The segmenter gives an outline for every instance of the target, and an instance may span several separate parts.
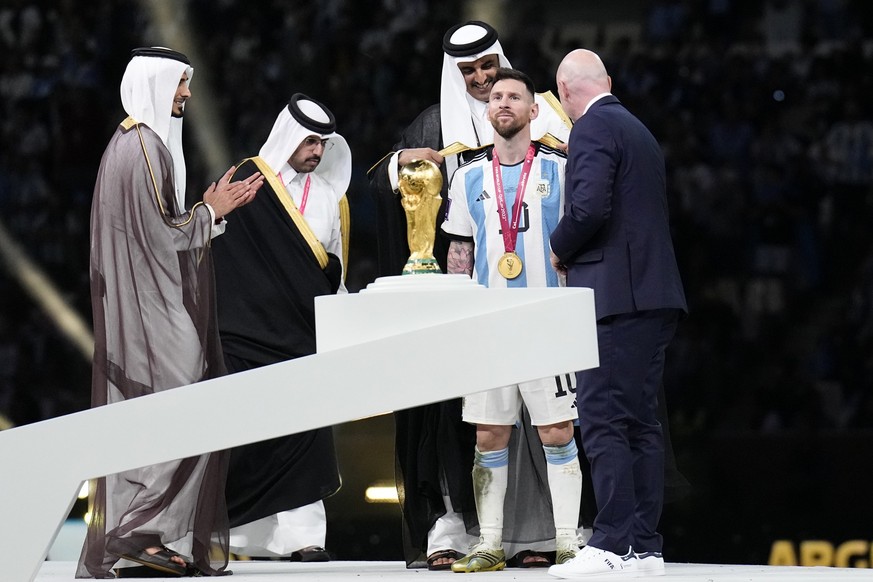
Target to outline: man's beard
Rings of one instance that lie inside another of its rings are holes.
[[[499,134],[503,138],[507,140],[511,139],[520,132],[524,125],[520,120],[515,119],[512,124],[506,125],[502,125],[498,124],[494,126],[495,132]]]
[[[181,109],[179,113],[176,113],[174,110],[171,114],[171,117],[176,118],[183,118],[184,116],[184,109],[185,108]]]

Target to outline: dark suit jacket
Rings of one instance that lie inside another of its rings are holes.
[[[570,135],[566,183],[565,214],[550,238],[552,250],[568,268],[568,286],[593,288],[597,320],[611,315],[663,308],[675,308],[688,311],[670,234],[666,194],[664,158],[657,141],[643,124],[623,107],[616,97],[609,95],[595,102],[583,116],[578,119]]]

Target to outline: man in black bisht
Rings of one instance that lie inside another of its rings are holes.
[[[233,180],[241,180],[259,171],[266,179],[260,198],[233,216],[233,235],[214,244],[219,328],[226,366],[231,374],[316,353],[314,297],[346,291],[342,280],[348,221],[345,193],[351,176],[351,154],[345,139],[336,132],[335,118],[325,106],[298,92],[280,113],[258,156],[241,161]],[[231,528],[230,547],[235,554],[257,557],[275,557],[299,561],[325,561],[330,558],[325,550],[326,522],[323,499],[335,493],[340,485],[332,429],[327,427],[232,449],[226,493]],[[288,386],[304,396],[316,388],[312,386]]]

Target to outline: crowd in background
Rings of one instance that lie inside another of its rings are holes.
[[[501,28],[501,42],[514,67],[531,74],[540,90],[553,89],[556,65],[569,49],[581,46],[598,50],[613,78],[613,93],[651,128],[665,150],[674,238],[691,311],[671,348],[665,380],[673,430],[680,435],[718,429],[763,431],[837,429],[873,426],[873,242],[869,226],[873,201],[873,95],[873,16],[863,0],[651,0],[644,18],[625,36],[604,35],[605,24],[579,28],[532,0],[514,2]],[[361,289],[375,277],[375,221],[364,172],[390,150],[402,130],[422,109],[438,100],[443,31],[463,19],[463,2],[325,0],[319,3],[267,1],[253,5],[227,0],[189,0],[177,4],[204,62],[194,62],[191,109],[202,99],[214,102],[234,160],[256,154],[279,110],[299,90],[329,105],[352,148],[355,165],[350,193],[353,227],[349,290]],[[0,222],[89,323],[88,228],[90,200],[100,156],[115,125],[123,118],[117,88],[132,47],[156,43],[148,12],[131,0],[99,0],[84,6],[71,0],[8,0],[0,9]],[[5,269],[0,269],[0,412],[20,425],[89,407],[90,367]],[[211,180],[194,143],[185,147],[190,191],[201,192]],[[197,69],[209,71],[212,87],[198,86]]]

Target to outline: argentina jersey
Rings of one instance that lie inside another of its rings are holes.
[[[505,251],[502,227],[496,199],[490,148],[481,152],[457,170],[452,179],[449,192],[449,204],[443,230],[454,238],[474,241],[474,262],[473,279],[490,288],[537,287],[555,287],[559,285],[558,278],[549,261],[549,236],[556,227],[563,213],[565,154],[537,142],[538,148],[523,196],[515,250],[524,266],[520,275],[513,279],[506,279],[497,271],[497,263]],[[510,221],[523,163],[510,166],[501,164],[501,174]]]

